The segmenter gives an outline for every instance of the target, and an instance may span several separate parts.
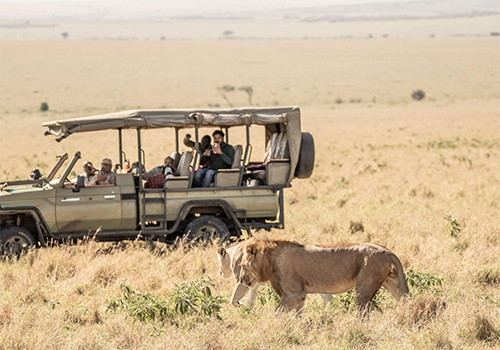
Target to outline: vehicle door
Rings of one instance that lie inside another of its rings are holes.
[[[57,188],[56,197],[56,216],[58,232],[79,232],[83,231],[92,233],[99,228],[102,230],[116,230],[120,228],[121,216],[122,213],[120,187],[113,185],[102,185],[98,186],[81,187],[76,193],[72,188]]]

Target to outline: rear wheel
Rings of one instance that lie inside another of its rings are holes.
[[[5,255],[11,257],[17,257],[24,253],[31,247],[35,245],[35,241],[33,237],[29,231],[23,227],[12,226],[4,229],[0,230],[0,255]]]
[[[217,217],[209,215],[203,215],[192,220],[186,227],[184,231],[183,238],[188,244],[195,245],[206,245],[214,240],[218,239],[220,245],[230,239],[230,231],[225,223]]]

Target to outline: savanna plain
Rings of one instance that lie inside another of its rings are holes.
[[[215,246],[190,249],[141,240],[105,244],[90,240],[32,250],[18,260],[0,262],[0,349],[324,349],[347,348],[408,349],[419,348],[472,349],[500,347],[500,153],[500,42],[497,36],[398,39],[110,41],[5,41],[0,43],[0,180],[25,179],[35,166],[47,174],[58,154],[81,151],[84,159],[98,163],[102,157],[118,158],[116,132],[78,133],[59,143],[44,135],[41,122],[139,108],[225,107],[249,105],[248,95],[238,87],[252,86],[254,106],[299,105],[302,113],[302,129],[315,135],[316,165],[311,179],[295,180],[285,194],[286,229],[251,233],[255,236],[295,239],[304,243],[369,242],[385,245],[401,258],[412,296],[398,304],[383,290],[376,296],[369,319],[359,319],[353,307],[352,294],[337,295],[328,305],[317,295],[309,295],[302,318],[275,312],[276,298],[268,287],[262,290],[254,308],[234,308],[223,300],[230,297],[234,282],[219,278]],[[159,164],[164,156],[174,150],[173,131],[147,131],[143,140],[149,167]],[[262,157],[264,146],[262,130],[252,128],[255,161]],[[125,133],[126,153],[135,155],[134,133]],[[419,102],[410,97],[417,88],[425,91],[426,97]],[[224,99],[217,87],[233,86]],[[242,131],[235,130],[229,141],[235,143]],[[50,107],[45,113],[38,109],[43,101]]]

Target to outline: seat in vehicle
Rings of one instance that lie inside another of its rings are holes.
[[[165,179],[165,188],[169,189],[178,188],[188,188],[189,186],[190,165],[192,161],[193,157],[192,152],[188,151],[185,151],[180,158],[176,172],[174,177],[169,177]]]
[[[240,184],[238,183],[240,175],[240,171],[242,166],[243,161],[242,158],[243,150],[241,144],[233,146],[235,152],[234,155],[233,163],[230,169],[221,169],[215,174],[214,181],[214,187],[228,187],[239,186]]]

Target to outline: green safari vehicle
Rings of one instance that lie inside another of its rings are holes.
[[[119,148],[117,152],[122,169],[128,161],[123,151],[122,130],[135,128],[137,137],[136,171],[116,174],[116,184],[85,186],[83,177],[69,178],[82,153],[77,152],[70,158],[66,153],[60,156],[51,172],[45,177],[19,181],[0,181],[0,253],[18,253],[30,246],[45,246],[48,240],[79,239],[90,236],[98,240],[120,240],[140,237],[171,241],[180,238],[190,242],[216,238],[223,242],[240,235],[242,230],[284,228],[284,189],[290,187],[293,178],[310,178],[314,167],[314,142],[311,133],[301,132],[300,111],[299,107],[278,107],[274,108],[247,108],[224,110],[136,110],[42,123],[48,129],[45,134],[54,136],[58,143],[68,137],[85,137],[86,133],[105,130],[117,131]],[[146,152],[142,149],[141,137],[148,129],[171,128],[175,130],[176,151],[172,155],[175,161],[176,177],[166,177],[160,188],[146,188],[143,178]],[[193,178],[201,157],[199,133],[202,128],[222,129],[236,152],[231,169],[222,169],[215,175],[214,182],[207,188],[193,187]],[[257,165],[250,161],[252,150],[250,130],[261,129],[265,133],[266,151],[262,162]],[[180,153],[179,134],[181,130],[194,131],[193,148]],[[243,128],[246,138],[239,145],[232,142],[230,133],[233,128]]]

